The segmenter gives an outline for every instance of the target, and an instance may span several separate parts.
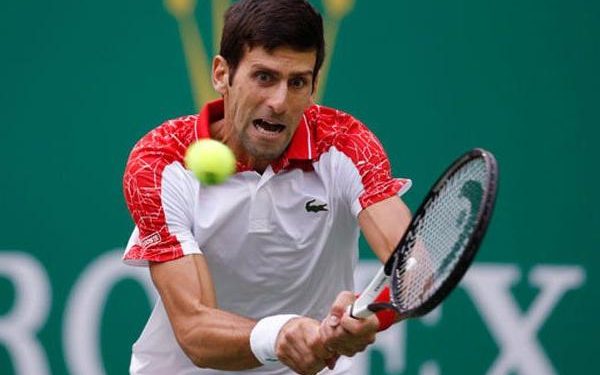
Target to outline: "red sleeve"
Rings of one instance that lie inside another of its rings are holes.
[[[137,230],[132,237],[124,256],[125,262],[135,264],[139,262],[152,261],[160,262],[175,259],[191,251],[185,246],[194,249],[190,214],[185,210],[190,210],[192,205],[189,201],[192,196],[181,161],[185,150],[185,144],[189,144],[181,125],[177,126],[170,122],[156,129],[140,140],[131,153],[126,168],[123,181],[124,196],[131,215],[136,225]],[[171,217],[167,218],[165,206],[169,211]]]
[[[401,194],[409,188],[411,184],[410,179],[393,178],[391,170],[391,166],[387,155],[377,137],[362,123],[351,116],[342,112],[337,111],[333,114],[329,114],[326,122],[331,129],[330,134],[333,138],[332,145],[350,161],[344,164],[344,170],[338,171],[346,186],[346,196],[350,201],[356,215],[362,209],[396,194]]]
[[[391,166],[387,155],[382,145],[375,135],[363,124],[357,120],[353,119],[347,129],[342,136],[338,137],[337,147],[350,158],[357,169],[361,179],[363,189],[358,198],[361,206],[363,209],[373,204],[398,193],[409,180],[393,178],[391,170]]]

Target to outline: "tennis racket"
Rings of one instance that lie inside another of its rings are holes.
[[[492,214],[496,195],[498,179],[497,163],[493,155],[489,152],[482,149],[473,149],[456,160],[435,183],[418,209],[398,245],[386,263],[350,308],[350,315],[356,318],[364,318],[383,309],[394,309],[401,319],[425,315],[442,302],[457,285],[468,269],[482,241]]]

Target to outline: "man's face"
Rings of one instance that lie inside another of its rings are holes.
[[[300,121],[304,111],[312,104],[313,80],[313,71],[316,58],[316,51],[301,52],[285,47],[278,48],[269,53],[261,47],[256,47],[246,51],[235,72],[231,85],[228,84],[230,72],[223,61],[227,73],[219,77],[228,82],[220,86],[216,85],[217,89],[224,97],[225,107],[224,125],[227,142],[239,156],[246,157],[258,166],[266,167],[269,162],[279,157],[287,147]],[[220,80],[216,69],[215,80]]]

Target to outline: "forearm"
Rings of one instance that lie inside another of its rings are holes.
[[[376,332],[387,327],[398,318],[393,312],[380,312],[378,316],[373,315],[363,319],[355,319],[347,314],[347,307],[353,303],[356,298],[352,292],[342,292],[333,304],[328,317],[324,320],[320,330],[326,346],[331,348],[340,354],[351,356],[363,350],[374,341]],[[371,248],[380,260],[385,263],[402,237],[411,220],[410,210],[396,195],[389,198],[374,204],[361,211],[358,217],[360,228]],[[389,301],[389,289],[387,296],[379,295],[384,301]]]
[[[218,309],[206,307],[200,307],[193,315],[184,320],[183,327],[174,327],[179,344],[190,359],[196,366],[224,370],[240,370],[253,368],[261,365],[251,351],[249,341],[250,334],[256,322],[252,320]]]
[[[250,319],[217,308],[215,291],[206,262],[202,255],[189,255],[172,261],[161,263],[151,263],[150,268],[152,278],[159,293],[179,345],[196,366],[221,370],[242,370],[258,367],[263,363],[279,360],[293,370],[300,373],[316,373],[326,365],[323,359],[329,356],[323,347],[319,333],[319,322],[312,319],[289,315],[278,315],[264,318],[258,323]]]
[[[385,263],[402,237],[411,220],[411,215],[408,208],[396,195],[366,208],[359,214],[358,219],[362,232],[370,247],[380,260]]]
[[[198,366],[221,370],[243,370],[257,367],[264,363],[279,361],[299,374],[315,374],[325,366],[327,359],[333,355],[325,350],[319,334],[319,322],[309,318],[286,314],[267,317],[257,323],[249,319],[220,310],[206,307],[196,312],[195,318],[186,321],[185,326],[176,328],[179,343],[193,363]]]
[[[250,334],[256,322],[252,320],[217,308],[216,298],[213,285],[207,265],[203,257],[199,255],[192,255],[183,257],[169,262],[151,264],[151,274],[166,310],[176,338],[180,346],[196,366],[225,370],[237,370],[253,368],[260,365],[251,351],[249,341]]]

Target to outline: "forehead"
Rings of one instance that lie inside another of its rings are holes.
[[[248,69],[259,68],[266,68],[284,73],[312,73],[316,62],[316,50],[300,51],[287,47],[279,47],[269,51],[259,46],[257,47],[247,48],[239,65]]]

